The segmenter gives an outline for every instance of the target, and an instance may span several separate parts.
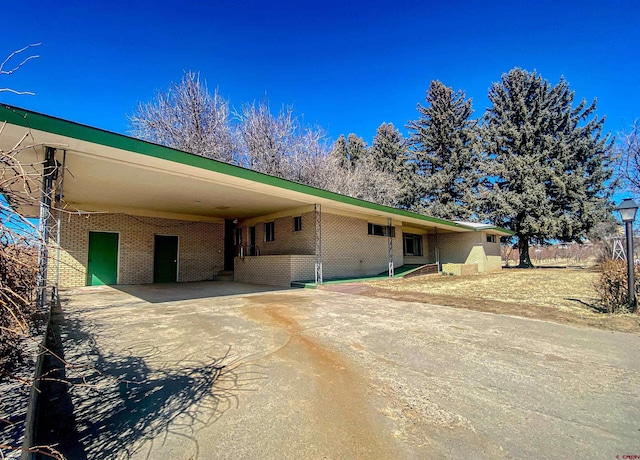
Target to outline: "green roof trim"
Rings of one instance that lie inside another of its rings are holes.
[[[421,220],[427,222],[474,231],[478,231],[477,229],[450,221],[427,216],[394,208],[347,196],[280,178],[208,158],[101,129],[5,104],[0,104],[0,120],[12,124],[50,133],[136,153],[228,175],[309,195],[363,208]],[[494,227],[496,230],[512,234],[510,230]]]
[[[510,237],[511,236],[515,235],[515,232],[511,230],[504,228],[496,226],[492,226],[482,229],[479,230],[483,231],[495,231],[507,233]]]

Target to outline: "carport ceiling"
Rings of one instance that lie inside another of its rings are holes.
[[[64,185],[64,201],[73,208],[94,211],[125,211],[129,209],[147,210],[151,212],[183,214],[198,216],[225,218],[248,218],[303,206],[308,203],[287,197],[261,193],[248,181],[163,160],[157,160],[152,168],[128,162],[87,155],[76,151],[67,151]]]
[[[20,151],[16,156],[22,164],[37,164],[40,170],[44,157],[44,146],[56,147],[56,160],[62,164],[65,149],[66,153],[63,192],[64,204],[68,210],[120,212],[142,211],[150,215],[164,216],[171,214],[186,216],[211,218],[249,218],[308,205],[310,201],[291,198],[296,193],[280,193],[273,187],[266,187],[270,190],[260,190],[260,185],[247,180],[170,161],[140,155],[103,146],[100,152],[89,152],[72,139],[53,139],[49,133],[32,133],[41,145]],[[23,207],[21,212],[37,218],[37,206]],[[39,190],[34,190],[34,198],[39,195]]]

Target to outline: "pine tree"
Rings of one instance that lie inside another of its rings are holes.
[[[352,133],[345,138],[344,134],[341,134],[334,144],[331,153],[339,162],[339,165],[343,168],[351,170],[356,166],[360,159],[364,158],[367,154],[368,147],[367,146],[363,139]]]
[[[529,252],[530,241],[540,243],[553,239],[565,241],[579,241],[598,221],[605,220],[611,208],[610,199],[613,187],[606,184],[612,177],[613,146],[609,134],[603,134],[604,119],[595,116],[596,100],[588,106],[585,99],[573,108],[574,94],[563,77],[555,87],[535,72],[531,73],[516,67],[502,77],[502,81],[492,85],[489,92],[490,106],[485,113],[482,135],[488,157],[487,170],[492,176],[493,185],[487,199],[488,209],[493,222],[514,231],[518,241],[521,267],[532,267]]]
[[[414,207],[416,198],[415,187],[415,171],[414,164],[410,162],[408,144],[407,140],[403,138],[401,133],[396,129],[392,123],[383,123],[378,128],[371,147],[368,152],[372,157],[376,168],[381,171],[392,175],[398,183],[399,190],[397,206],[406,209],[410,209]]]
[[[476,121],[472,120],[472,99],[466,100],[464,92],[460,91],[456,92],[439,81],[432,81],[426,95],[427,106],[418,104],[419,119],[408,122],[412,150],[418,170],[419,182],[420,205],[427,214],[441,218],[461,220],[477,217],[476,198],[481,180],[479,169],[479,158],[476,147]]]

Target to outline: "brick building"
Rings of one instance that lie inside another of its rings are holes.
[[[294,281],[370,276],[408,264],[415,265],[434,264],[453,273],[472,267],[474,271],[496,270],[501,267],[499,238],[511,233],[501,228],[432,218],[344,196],[132,138],[6,105],[0,107],[0,123],[5,123],[0,138],[0,149],[7,151],[19,144],[18,159],[24,164],[33,164],[39,174],[51,178],[51,205],[52,250],[60,288],[99,284],[134,284],[160,282],[212,280],[221,274],[239,281],[288,286]],[[40,190],[33,189],[33,203],[14,203],[14,208],[26,217],[39,217]]]

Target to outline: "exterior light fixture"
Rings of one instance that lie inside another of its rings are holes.
[[[620,214],[622,220],[625,224],[626,245],[628,284],[628,305],[630,311],[634,311],[636,304],[635,291],[634,268],[633,235],[633,223],[635,219],[638,208],[638,205],[631,197],[623,200],[619,206],[616,209]]]

